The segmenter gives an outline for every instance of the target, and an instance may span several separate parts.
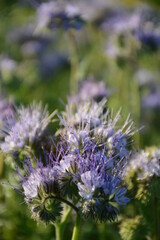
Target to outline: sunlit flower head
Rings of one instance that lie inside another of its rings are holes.
[[[160,166],[159,162],[160,158],[160,150],[153,147],[154,148],[146,148],[145,150],[141,150],[141,151],[133,155],[132,158],[126,167],[124,171],[124,175],[127,176],[131,174],[133,175],[134,173],[136,176],[137,180],[146,180],[154,176],[159,176],[160,174]]]
[[[118,124],[121,118],[120,110],[113,118],[113,114],[106,106],[106,100],[104,99],[98,103],[93,101],[91,102],[83,102],[77,105],[67,104],[66,111],[61,114],[60,119],[60,123],[64,128],[64,133],[65,131],[68,138],[68,142],[73,148],[84,142],[93,140],[98,145],[105,145],[111,157],[117,155],[121,158],[128,155],[128,145],[132,143],[132,137],[136,131],[132,120],[128,117],[122,126],[118,128]]]
[[[28,107],[20,106],[22,107],[18,108],[16,113],[14,117],[10,119],[6,122],[6,126],[2,130],[4,137],[4,142],[1,143],[1,148],[3,152],[9,152],[17,149],[21,149],[25,147],[25,146],[29,146],[40,139],[41,138],[50,122],[53,120],[53,115],[54,117],[55,113],[54,111],[50,116],[49,114],[46,106],[43,110],[41,103],[37,104],[33,103]]]

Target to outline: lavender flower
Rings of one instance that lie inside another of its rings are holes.
[[[121,158],[128,155],[127,145],[129,144],[129,139],[134,135],[135,131],[132,120],[128,117],[125,122],[123,126],[118,130],[116,126],[119,121],[120,117],[120,110],[114,118],[108,109],[105,109],[106,104],[106,100],[104,98],[100,103],[92,102],[84,102],[79,104],[75,107],[72,105],[67,105],[65,113],[64,111],[60,117],[61,126],[62,124],[65,128],[66,134],[69,143],[72,149],[82,144],[87,141],[95,141],[97,145],[105,145],[108,150],[108,154],[113,157],[113,156],[117,155]]]
[[[124,195],[127,193],[127,189],[126,188],[122,188],[117,190],[116,189],[115,196],[115,200],[118,204],[122,205],[126,205],[130,200],[129,198]]]
[[[148,32],[150,31],[146,31],[142,30],[141,31],[137,31],[135,34],[136,38],[145,46],[151,49],[152,50],[157,50],[159,48],[160,44],[160,34],[155,33],[152,31]]]
[[[95,171],[86,171],[85,173],[81,174],[81,181],[82,183],[79,182],[78,185],[79,193],[81,197],[87,200],[91,200],[93,196],[94,191],[95,193],[96,188],[98,188],[102,187],[103,184],[103,180],[101,176],[98,176],[97,172]]]
[[[160,29],[158,12],[148,6],[144,5],[129,9],[124,7],[120,5],[118,8],[116,7],[108,9],[108,13],[102,19],[101,24],[102,30],[106,32],[106,38],[107,40],[105,46],[106,55],[114,59],[130,59],[130,54],[135,51],[139,51],[140,49],[144,47],[150,50],[155,51],[159,49],[160,43],[160,33],[159,29]]]
[[[157,89],[156,86],[153,86],[149,93],[145,96],[142,99],[142,107],[145,109],[159,109],[160,107],[160,90],[157,86]]]
[[[53,115],[54,117],[55,113],[54,111],[51,115],[48,114],[47,107],[43,110],[40,102],[37,106],[34,102],[33,104],[26,108],[22,106],[18,109],[17,108],[16,116],[13,118],[8,120],[5,127],[2,130],[4,137],[4,142],[1,143],[1,148],[3,152],[7,153],[17,149],[22,149],[26,146],[30,146],[41,138],[45,131],[49,123],[53,120]]]
[[[160,172],[160,164],[159,166],[160,153],[159,149],[153,148],[147,148],[146,150],[142,150],[139,152],[133,155],[132,158],[126,167],[124,171],[124,174],[126,177],[130,175],[136,174],[137,180],[145,180],[150,178],[154,176],[159,176]]]
[[[79,13],[77,11],[73,11],[70,7],[64,4],[58,4],[55,2],[49,2],[47,3],[43,3],[39,6],[37,10],[38,28],[41,29],[48,27],[48,28],[53,29],[60,27],[61,27],[66,30],[70,29],[71,28],[79,30],[80,29],[83,27],[84,22],[81,17]]]
[[[78,94],[73,96],[69,98],[69,103],[73,104],[77,104],[82,102],[85,101],[97,100],[101,100],[105,97],[108,97],[111,93],[112,92],[111,89],[106,89],[105,83],[103,81],[99,81],[95,82],[91,77],[91,79],[84,81],[80,86],[79,92]]]
[[[124,163],[120,163],[120,161],[115,163],[115,160],[109,157],[107,150],[104,146],[100,149],[93,142],[90,148],[90,141],[85,143],[82,149],[78,148],[77,147],[77,151],[70,152],[67,156],[63,157],[60,162],[60,166],[57,171],[59,175],[59,179],[60,189],[68,196],[72,195],[71,198],[76,198],[80,199],[79,203],[80,211],[83,217],[91,217],[97,219],[101,221],[114,220],[118,214],[118,210],[111,204],[115,202],[120,205],[124,205],[128,203],[130,199],[125,196],[127,191],[125,187],[124,189],[122,178],[122,171]]]
[[[54,220],[61,215],[62,208],[61,203],[58,198],[59,194],[59,186],[57,176],[57,171],[55,167],[56,163],[50,155],[45,155],[45,161],[37,159],[33,159],[36,161],[36,165],[34,168],[29,158],[24,162],[25,176],[23,176],[17,167],[17,172],[20,178],[19,186],[14,188],[23,195],[24,195],[26,203],[27,203],[31,211],[33,218],[38,221],[42,221],[46,223],[52,222],[56,221]]]
[[[77,111],[73,112],[69,105],[67,107],[67,111],[62,113],[60,117],[61,125],[64,125],[65,129],[63,134],[63,138],[67,143],[70,153],[68,158],[60,161],[65,165],[65,172],[64,170],[61,185],[64,189],[67,179],[77,186],[78,190],[77,194],[82,198],[81,212],[84,217],[91,217],[100,221],[113,220],[116,218],[118,211],[112,204],[113,201],[120,205],[125,205],[129,202],[129,198],[125,196],[127,189],[123,186],[122,175],[124,166],[129,156],[129,152],[127,148],[128,140],[134,133],[132,126],[133,122],[128,118],[120,130],[115,127],[120,117],[120,113],[119,111],[114,119],[112,116],[105,108],[106,101],[102,100],[99,104],[94,102],[90,103],[84,103],[77,107]],[[70,192],[72,189],[70,185]]]
[[[33,166],[29,159],[24,162],[25,175],[23,176],[18,169],[18,173],[21,179],[20,184],[26,202],[29,206],[32,213],[32,217],[38,221],[44,221],[45,223],[54,222],[58,216],[60,216],[62,209],[62,203],[64,202],[70,205],[84,217],[92,217],[96,220],[105,221],[109,220],[112,221],[116,218],[118,211],[113,205],[114,202],[120,205],[128,204],[129,200],[125,195],[127,191],[121,178],[123,165],[119,163],[113,164],[114,160],[107,156],[107,151],[104,146],[101,149],[93,143],[92,147],[88,146],[88,142],[86,142],[81,151],[70,151],[70,147],[62,142],[59,149],[57,146],[57,152],[55,156],[51,153],[45,155],[45,161],[40,159],[31,159],[37,162]],[[49,200],[51,207],[47,208]],[[78,202],[75,207],[74,202]]]
[[[45,166],[43,167],[36,168],[36,172],[33,168],[33,171],[30,170],[31,172],[27,180],[23,180],[22,186],[24,190],[24,193],[26,202],[33,198],[38,197],[38,189],[41,185],[45,185],[47,182],[51,183],[55,181],[56,172],[55,169],[53,169],[47,166],[46,168]]]
[[[2,95],[1,97],[0,95],[0,114],[1,112],[0,119],[0,125],[2,129],[4,127],[6,122],[10,119],[14,117],[15,111],[14,106],[12,100],[7,101],[7,99],[4,99],[6,98]]]
[[[118,210],[114,205],[125,205],[130,201],[126,194],[128,189],[124,186],[123,175],[123,170],[128,159],[129,154],[127,148],[127,137],[133,134],[129,120],[127,120],[122,128],[118,130],[115,126],[119,118],[119,112],[115,118],[109,118],[109,113],[105,108],[106,101],[104,100],[98,104],[93,102],[83,106],[85,110],[86,116],[82,110],[77,116],[77,121],[80,121],[78,125],[73,122],[67,122],[68,117],[65,112],[60,116],[61,124],[65,126],[65,131],[59,142],[55,146],[54,153],[45,154],[45,158],[39,159],[32,159],[24,162],[24,168],[28,170],[24,177],[18,170],[21,180],[21,185],[25,199],[31,210],[33,219],[41,220],[47,223],[55,221],[56,217],[60,216],[62,208],[62,203],[68,204],[84,218],[90,217],[96,220],[103,222],[108,220],[113,221],[117,218]],[[97,128],[103,129],[107,131],[105,138],[102,135],[103,131],[96,133]],[[70,119],[74,119],[74,114]],[[36,164],[31,164],[31,162],[36,162]],[[49,203],[50,208],[47,207]]]
[[[82,183],[78,183],[78,187],[80,196],[88,200],[92,199],[93,193],[95,191],[95,187],[92,181],[92,175],[90,174],[93,174],[89,171],[86,172],[81,175],[81,179]]]
[[[141,21],[141,17],[139,13],[133,11],[133,13],[126,13],[128,12],[121,9],[121,11],[113,13],[112,14],[110,18],[103,22],[105,23],[102,24],[102,28],[108,31],[109,30],[114,32],[118,34],[121,34],[125,32],[131,32],[137,29],[140,25]]]

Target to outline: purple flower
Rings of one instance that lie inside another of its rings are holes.
[[[38,195],[38,189],[41,185],[45,185],[48,181],[50,183],[55,181],[56,174],[56,170],[53,168],[52,168],[49,166],[45,167],[45,166],[40,168],[34,169],[33,170],[26,180],[23,180],[22,186],[24,190],[24,193],[26,201],[30,201],[29,200],[37,197]]]
[[[129,201],[130,203],[130,199],[124,195],[127,193],[127,189],[123,187],[124,188],[118,189],[116,190],[115,197],[114,197],[116,202],[121,205],[126,205]]]
[[[145,109],[159,109],[160,107],[160,90],[157,86],[157,88],[150,91],[150,93],[142,98],[142,107]]]
[[[37,12],[38,28],[41,29],[45,28],[47,27],[51,29],[55,29],[61,27],[66,30],[70,29],[71,28],[76,29],[78,30],[82,28],[84,24],[84,22],[80,15],[77,11],[72,11],[74,10],[68,7],[70,6],[66,7],[68,6],[64,4],[59,4],[56,2],[50,2],[46,3],[43,3],[38,7]]]
[[[37,106],[34,102],[33,104],[26,108],[22,106],[18,109],[13,119],[8,119],[8,121],[3,129],[4,138],[4,142],[1,143],[1,147],[2,151],[7,153],[8,152],[18,149],[24,148],[26,146],[32,145],[32,144],[40,139],[44,133],[48,125],[52,120],[54,115],[56,115],[54,111],[50,116],[47,110],[47,107],[43,110],[40,102]]]
[[[133,155],[131,159],[127,165],[124,170],[124,176],[126,177],[130,175],[132,172],[132,177],[134,173],[135,175],[136,173],[136,178],[139,180],[143,180],[148,179],[154,176],[159,176],[160,174],[160,167],[159,163],[160,155],[160,150],[155,148],[149,147],[151,148],[146,148],[146,150],[141,150],[141,151],[134,154]]]
[[[102,81],[95,81],[91,78],[92,79],[86,80],[83,82],[82,83],[79,88],[80,88],[78,94],[73,96],[69,98],[69,103],[73,104],[77,104],[83,102],[83,101],[100,100],[104,98],[104,97],[108,97],[112,92],[112,90],[110,89],[106,89],[105,83]]]
[[[138,40],[145,46],[153,50],[157,50],[159,48],[160,44],[160,35],[151,31],[151,32],[146,31],[148,32],[146,32],[142,30],[140,30],[136,32],[135,35]]]
[[[82,183],[78,183],[78,187],[80,196],[88,200],[92,199],[93,194],[95,190],[95,187],[92,181],[92,175],[91,171],[88,171],[86,172],[81,175],[81,179]]]
[[[81,175],[81,182],[78,183],[78,187],[80,196],[85,199],[87,200],[91,200],[93,196],[94,192],[96,189],[100,189],[102,187],[103,183],[104,180],[103,180],[102,176],[98,174],[96,170],[94,172],[94,170],[92,171],[87,171]]]
[[[104,99],[98,103],[93,101],[91,102],[83,102],[74,106],[71,104],[66,107],[66,111],[62,113],[62,116],[60,116],[60,124],[65,127],[64,132],[66,138],[68,143],[73,150],[84,146],[86,142],[88,142],[87,147],[91,147],[93,141],[97,145],[104,145],[108,151],[109,156],[112,158],[115,156],[119,156],[120,158],[127,157],[129,153],[128,146],[131,140],[129,140],[134,134],[136,132],[133,125],[133,122],[128,115],[128,117],[123,125],[118,130],[117,125],[121,117],[119,111],[114,118],[110,110],[105,108],[106,106],[106,100]]]
[[[120,183],[121,183],[121,179],[117,177],[113,176],[115,175],[108,174],[107,176],[106,174],[105,180],[103,186],[103,190],[106,195],[112,195],[115,191],[115,190]]]
[[[0,95],[0,114],[1,112],[0,119],[0,124],[2,129],[5,125],[8,120],[9,122],[9,119],[13,119],[15,112],[15,110],[13,102],[11,100],[7,101],[7,99],[4,99],[6,98],[2,95],[1,97]]]
[[[23,162],[25,173],[22,174],[19,168],[17,168],[17,172],[20,178],[19,186],[14,188],[25,197],[25,200],[31,211],[32,217],[33,218],[38,221],[43,221],[46,225],[50,222],[55,222],[56,218],[60,216],[62,211],[61,201],[59,199],[60,187],[58,182],[56,164],[57,166],[58,157],[56,160],[52,153],[49,154],[45,153],[44,156],[45,159],[36,159],[38,158],[31,159],[27,159]],[[34,165],[33,163],[34,160]]]
[[[77,112],[73,112],[69,105],[67,110],[72,112],[70,116],[66,111],[60,117],[60,124],[64,126],[65,130],[57,145],[55,143],[54,154],[45,154],[46,156],[41,159],[33,159],[24,163],[24,166],[27,172],[24,176],[19,173],[21,180],[21,185],[25,199],[31,209],[34,218],[46,221],[54,221],[56,217],[60,215],[62,202],[68,203],[84,217],[90,217],[101,222],[109,220],[114,221],[119,211],[111,204],[116,203],[119,205],[125,205],[130,201],[126,196],[126,188],[124,188],[123,173],[123,169],[128,159],[129,155],[127,147],[128,138],[133,135],[132,124],[129,117],[120,129],[117,129],[117,123],[120,117],[120,111],[114,118],[105,107],[107,100],[103,100],[99,103],[89,102],[77,108]],[[48,201],[52,201],[53,212],[53,216],[47,207]],[[55,204],[58,204],[58,213],[56,210]],[[77,117],[76,122],[74,122],[74,117]],[[102,129],[106,130],[105,135],[104,134]]]

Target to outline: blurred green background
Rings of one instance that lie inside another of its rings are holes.
[[[68,96],[72,93],[73,82],[70,81],[72,69],[72,56],[71,54],[74,50],[68,32],[60,29],[52,32],[36,33],[34,27],[36,10],[29,1],[0,0],[0,84],[1,92],[4,93],[7,99],[13,99],[18,106],[21,102],[26,105],[34,100],[48,104],[49,110],[52,111],[56,109],[63,110]],[[79,31],[74,31],[75,42],[77,43],[76,50],[78,65],[76,71],[78,82],[93,76],[96,81],[104,80],[108,89],[113,89],[113,92],[108,99],[108,106],[112,108],[115,112],[122,106],[122,115],[124,119],[130,113],[135,122],[137,128],[144,127],[135,138],[135,147],[139,146],[144,147],[154,145],[160,147],[160,107],[143,108],[142,101],[143,97],[150,91],[150,86],[141,87],[138,83],[136,73],[142,69],[146,70],[150,73],[156,74],[155,86],[160,87],[160,47],[154,51],[137,46],[138,43],[130,36],[122,40],[122,51],[127,51],[115,59],[106,54],[104,47],[109,38],[109,34],[104,32],[100,26],[96,24],[96,20],[85,25],[83,29]],[[0,187],[0,240],[27,240],[54,239],[54,228],[50,226],[39,225],[31,219],[29,211],[23,202],[23,198],[13,191],[5,179],[12,179],[12,170],[1,158],[0,169],[1,184]],[[81,239],[104,240],[116,240],[121,239],[119,232],[119,227],[123,216],[136,216],[135,207],[131,203],[128,207],[122,210],[122,214],[116,222],[103,224],[88,222],[82,224]],[[152,1],[147,0],[149,4],[154,7],[158,16],[160,2],[157,0]],[[130,7],[134,7],[139,1],[123,0],[124,6]],[[70,239],[72,228],[72,218],[68,224],[68,228],[65,239]],[[142,235],[138,235],[137,239],[141,240],[145,239]],[[115,1],[115,6],[120,2]],[[4,59],[11,62],[5,63]]]

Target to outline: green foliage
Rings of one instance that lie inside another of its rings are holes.
[[[77,45],[78,61],[79,61],[77,77],[80,81],[91,75],[98,80],[103,79],[109,88],[113,89],[113,93],[110,97],[107,104],[116,112],[121,106],[124,120],[129,112],[135,121],[138,129],[140,121],[145,126],[144,130],[140,132],[140,136],[137,134],[134,140],[136,149],[140,141],[140,147],[149,146],[154,144],[160,146],[159,136],[160,130],[159,117],[160,119],[160,112],[154,110],[146,110],[142,112],[141,105],[141,97],[146,94],[147,89],[140,89],[135,76],[135,72],[139,69],[147,69],[150,71],[157,71],[159,76],[160,49],[153,53],[140,48],[131,36],[127,39],[121,36],[120,39],[112,39],[119,47],[122,54],[115,59],[111,59],[105,55],[103,47],[105,42],[109,40],[109,36],[105,36],[96,25],[87,25],[82,33],[75,34],[75,38]],[[0,77],[0,87],[5,90],[8,97],[12,96],[17,104],[23,103],[27,104],[35,100],[48,104],[50,112],[56,109],[62,110],[64,107],[61,102],[65,102],[70,91],[70,64],[67,63],[48,77],[42,75],[37,60],[33,56],[28,58],[22,54],[21,46],[9,37],[13,30],[17,34],[27,23],[31,23],[34,15],[35,9],[18,4],[21,1],[4,0],[0,0],[0,47],[1,53],[7,53],[7,55],[17,61],[18,67],[17,71],[12,74],[7,72],[3,72]],[[159,180],[152,179],[151,181],[136,182],[134,174],[130,176],[127,180],[130,185],[131,194],[136,198],[131,201],[130,206],[131,210],[125,209],[122,215],[117,223],[96,224],[92,222],[92,212],[95,211],[93,202],[87,207],[85,202],[82,210],[87,219],[90,215],[89,221],[83,223],[83,230],[81,236],[82,240],[88,240],[92,239],[103,240],[108,239],[117,240],[121,239],[126,240],[137,240],[153,239],[156,233],[155,225],[157,221],[156,216],[160,217],[160,195],[160,184]],[[20,240],[40,240],[44,239],[48,240],[53,239],[54,232],[53,227],[48,226],[44,227],[40,222],[38,226],[30,217],[30,213],[25,204],[21,204],[24,200],[15,193],[7,184],[0,184],[0,239],[5,240],[11,240],[15,239]],[[60,216],[62,209],[59,201],[51,199],[42,204],[42,201],[48,192],[53,192],[50,185],[47,184],[45,189],[40,190],[41,199],[28,206],[32,211],[33,217],[48,223],[50,221],[54,222],[56,216]],[[64,53],[64,49],[68,51],[70,43],[66,33],[56,33],[54,37],[54,42],[46,51],[53,54],[57,52]],[[13,164],[12,159],[8,156],[4,163],[3,156],[0,155],[0,172],[1,182],[8,178],[8,174],[12,171]],[[60,179],[60,187],[64,194],[70,190],[69,198],[77,190],[71,180],[69,185],[68,179]],[[67,226],[66,236],[65,240],[71,239],[71,228],[73,219],[71,218]],[[103,209],[98,209],[102,222],[107,212]],[[124,0],[123,3],[129,5],[134,5],[136,1],[130,0]],[[149,1],[159,7],[159,0]],[[54,188],[54,193],[58,194],[59,190],[59,186]],[[120,220],[120,236],[118,233],[118,228]],[[19,158],[23,160],[25,152]],[[14,178],[10,177],[10,182],[14,182]],[[114,216],[111,216],[111,220],[114,220]],[[53,130],[57,129],[56,124]],[[83,38],[82,45],[80,43]]]
[[[147,239],[146,236],[146,232],[144,230],[143,222],[144,222],[143,218],[141,216],[137,216],[134,218],[125,219],[121,224],[120,227],[120,234],[123,240],[135,240],[140,238],[138,237],[141,236],[140,239],[144,240]]]

